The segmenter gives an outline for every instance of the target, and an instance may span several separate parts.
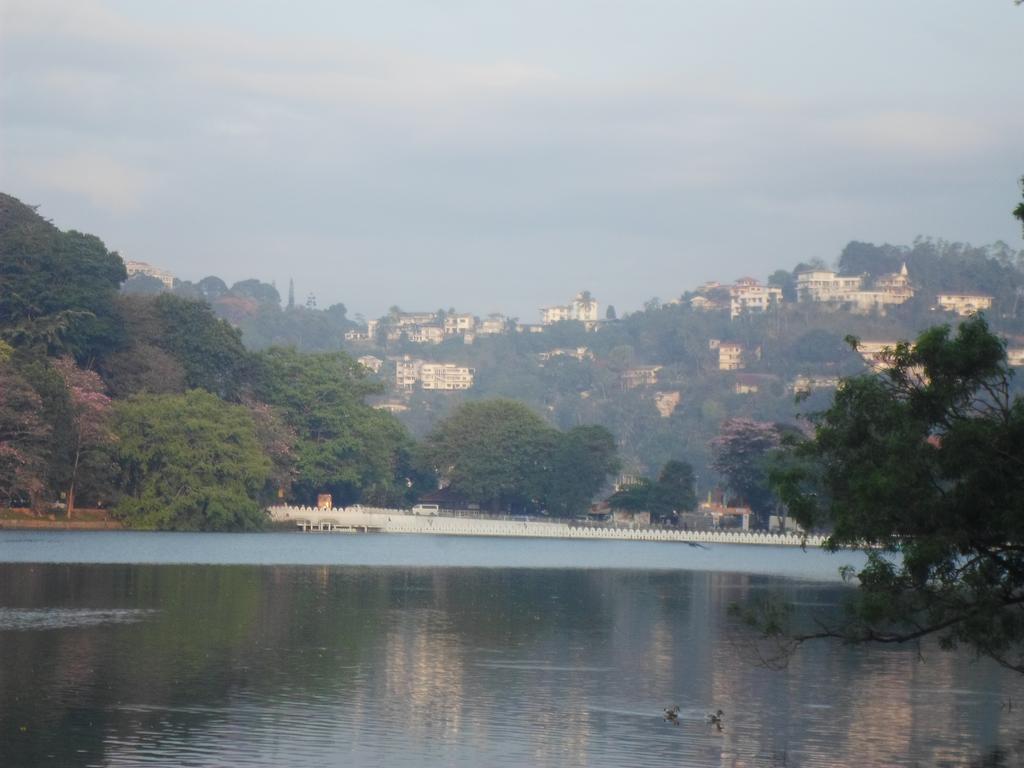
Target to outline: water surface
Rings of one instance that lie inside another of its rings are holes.
[[[0,664],[0,766],[358,765],[497,766],[810,766],[1018,764],[1024,685],[994,665],[928,648],[866,649],[823,643],[805,646],[782,672],[765,668],[726,609],[730,603],[770,590],[782,590],[805,612],[833,611],[848,589],[835,580],[836,558],[788,549],[714,546],[704,549],[675,544],[279,534],[247,536],[2,532],[0,541]],[[665,723],[660,711],[673,703],[681,706],[680,726]],[[726,711],[723,733],[703,721],[717,707]]]

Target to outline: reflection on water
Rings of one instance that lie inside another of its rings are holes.
[[[1023,735],[1024,685],[993,665],[924,648],[922,663],[915,649],[853,649],[826,643],[805,646],[784,672],[755,665],[725,609],[758,589],[781,588],[809,611],[837,605],[843,586],[730,572],[416,567],[65,565],[0,564],[0,765],[161,765],[318,766],[322,765],[655,766],[809,766],[1019,764]],[[718,707],[726,711],[723,733],[706,723],[705,715]],[[662,708],[680,705],[680,725],[664,722]]]
[[[54,629],[104,624],[130,623],[142,620],[155,611],[124,609],[89,609],[43,608],[15,609],[0,607],[0,631],[9,630],[33,630]]]

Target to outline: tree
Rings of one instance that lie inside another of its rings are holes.
[[[45,486],[44,475],[47,443],[50,436],[51,428],[44,418],[42,400],[29,384],[5,361],[0,361],[0,495],[9,503],[24,497],[28,498],[33,507],[38,506],[38,500]]]
[[[769,483],[767,462],[770,452],[779,446],[780,436],[777,427],[771,423],[740,417],[726,420],[721,426],[718,436],[711,441],[714,452],[713,468],[724,477],[729,489],[738,497],[749,505],[753,512],[763,519],[770,509],[773,497]]]
[[[1013,211],[1013,216],[1020,220],[1024,228],[1024,202],[1020,202]],[[1021,177],[1020,184],[1023,191],[1024,189],[1024,177]],[[1024,0],[1018,0],[1018,4],[1024,1]]]
[[[44,345],[50,352],[71,352],[79,360],[87,360],[116,345],[121,329],[112,303],[121,283],[127,276],[124,264],[116,253],[109,252],[99,238],[74,231],[62,232],[36,213],[34,209],[7,195],[0,194],[0,327],[6,327],[9,339],[18,336],[11,331],[29,329],[14,346]],[[47,327],[61,330],[43,339],[37,330]]]
[[[223,320],[217,318],[207,304],[182,298],[169,294],[163,294],[156,298],[153,305],[161,328],[160,336],[154,342],[178,360],[184,368],[186,384],[191,388],[202,388],[226,399],[237,400],[250,361],[249,356],[242,343],[240,332]]]
[[[536,506],[549,486],[551,469],[557,447],[558,432],[523,404],[506,399],[464,403],[450,416],[439,423],[426,439],[425,448],[430,461],[440,477],[456,493],[495,510],[512,507],[526,508]]]
[[[630,484],[623,486],[609,497],[607,501],[612,508],[633,512],[650,511],[653,484],[649,478],[643,477]]]
[[[319,493],[330,492],[339,505],[360,500],[382,503],[398,503],[407,491],[413,447],[407,432],[392,414],[371,408],[363,402],[363,397],[381,392],[380,382],[369,379],[365,369],[344,353],[301,355],[293,349],[273,348],[257,355],[252,393],[259,401],[276,407],[284,420],[296,433],[296,475],[292,493],[304,503],[313,503]]]
[[[266,516],[259,496],[271,474],[271,463],[260,446],[254,421],[245,407],[228,404],[206,391],[192,390],[182,395],[140,395],[118,403],[115,409],[115,428],[118,439],[116,452],[124,495],[115,505],[114,513],[136,527],[175,530],[249,530],[261,527]]]
[[[70,405],[70,433],[66,437],[70,445],[72,459],[66,495],[66,510],[68,519],[73,516],[76,484],[83,455],[108,444],[113,437],[109,427],[111,401],[104,392],[103,382],[95,372],[79,368],[70,357],[63,357],[52,363],[65,384]]]
[[[158,278],[140,273],[132,276],[122,284],[121,289],[122,293],[130,295],[158,295],[166,291],[165,283]]]
[[[775,473],[774,482],[795,517],[804,527],[829,526],[828,549],[864,548],[869,563],[857,575],[859,589],[847,623],[794,637],[794,644],[813,637],[836,636],[852,641],[907,642],[935,634],[945,648],[964,644],[1014,670],[1024,673],[1024,496],[1024,399],[1012,395],[1004,345],[979,315],[961,324],[953,336],[948,325],[922,332],[914,344],[901,343],[886,355],[888,371],[846,379],[830,408],[814,417],[815,436],[790,448],[795,458],[786,471]]]
[[[570,517],[587,510],[594,496],[605,483],[608,477],[619,469],[615,439],[607,429],[601,426],[585,425],[575,427],[559,435],[553,459],[548,485],[543,499],[547,509],[553,516]]]
[[[614,306],[610,304],[606,310],[606,320],[611,321],[617,320],[617,315],[616,310]]]
[[[688,463],[676,460],[670,460],[663,467],[652,489],[650,501],[650,512],[657,518],[669,518],[680,512],[693,510],[698,505],[695,490],[695,478],[692,466]]]
[[[789,302],[793,302],[797,301],[796,282],[795,274],[779,268],[768,277],[768,284],[777,287],[781,289],[784,301]]]

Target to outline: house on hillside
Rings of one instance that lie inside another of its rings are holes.
[[[745,368],[744,353],[744,345],[734,342],[719,341],[717,346],[718,356],[718,366],[719,370],[726,371],[740,370]]]
[[[914,296],[906,264],[897,272],[880,276],[874,282],[871,288],[865,288],[865,276],[843,276],[829,270],[812,269],[799,272],[796,277],[796,286],[798,302],[834,303],[848,305],[856,312],[884,311],[887,306],[902,304]]]
[[[935,308],[942,311],[953,312],[960,316],[968,316],[977,312],[991,309],[993,302],[993,296],[985,294],[961,293],[942,293],[937,295],[937,304]]]
[[[729,288],[730,304],[730,316],[733,320],[743,314],[760,313],[767,311],[771,307],[780,305],[782,301],[782,292],[781,288],[763,285],[753,278],[747,277],[738,279],[735,284]]]

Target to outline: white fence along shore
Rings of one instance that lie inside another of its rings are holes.
[[[341,532],[374,532],[477,536],[677,542],[695,544],[706,543],[799,546],[819,547],[825,539],[819,535],[808,535],[806,539],[798,535],[748,531],[708,530],[702,531],[653,526],[626,527],[571,521],[551,521],[516,518],[485,518],[439,515],[414,515],[408,510],[363,507],[355,508],[320,509],[313,507],[273,506],[268,509],[272,521],[279,524],[292,524],[306,531]]]

